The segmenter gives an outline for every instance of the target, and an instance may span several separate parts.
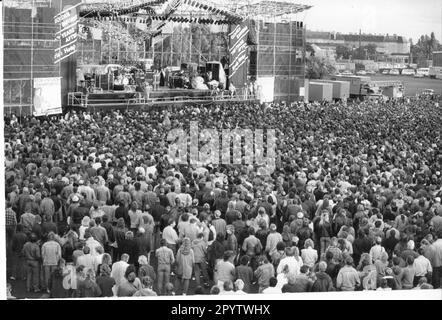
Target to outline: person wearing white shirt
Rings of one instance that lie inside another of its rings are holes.
[[[285,267],[287,266],[288,268],[288,274],[292,274],[292,275],[296,276],[300,274],[300,269],[303,264],[302,258],[298,256],[296,258],[295,255],[295,250],[299,250],[295,247],[291,247],[293,248],[286,248],[286,257],[281,260],[277,268],[277,274],[279,274],[283,272]]]
[[[91,252],[91,255],[95,256],[99,254],[98,253],[96,249],[97,247],[101,247],[102,246],[101,243],[96,240],[92,237],[90,232],[88,228],[85,232],[84,238],[86,239],[85,245],[89,247]]]
[[[278,281],[276,278],[272,277],[271,279],[270,277],[269,284],[270,286],[262,291],[263,294],[280,294],[282,293],[281,288],[277,286],[278,282]]]
[[[79,256],[77,259],[76,263],[77,267],[81,265],[85,267],[85,271],[89,270],[93,270],[95,272],[98,266],[97,261],[95,256],[91,254],[91,249],[87,246],[86,245],[83,249],[84,255]]]
[[[177,242],[179,239],[178,235],[174,228],[176,224],[175,220],[171,219],[169,220],[169,224],[168,226],[164,228],[162,235],[162,239],[166,240],[167,247],[171,249],[175,254],[176,250],[176,246]]]
[[[317,250],[314,249],[314,244],[312,240],[311,239],[307,239],[304,244],[305,249],[301,249],[301,256],[303,261],[305,265],[309,266],[312,269],[318,259],[318,254]]]
[[[381,237],[377,237],[376,240],[376,244],[371,248],[369,253],[371,257],[373,262],[377,261],[381,256],[382,252],[386,252],[385,248],[381,246],[382,241]]]
[[[126,280],[125,278],[125,274],[126,270],[129,265],[128,263],[129,259],[129,255],[127,254],[123,254],[120,261],[116,262],[112,265],[111,277],[114,278],[115,282],[116,282],[116,286],[118,286]]]
[[[417,251],[419,252],[419,256],[414,260],[413,267],[415,271],[414,284],[414,286],[416,286],[421,278],[425,277],[430,280],[431,280],[433,269],[430,260],[426,258],[423,254],[424,252],[423,248],[421,248]]]

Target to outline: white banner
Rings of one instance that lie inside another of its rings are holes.
[[[62,114],[61,99],[61,77],[53,77],[51,78],[34,78],[34,113],[33,111],[34,116],[43,116],[57,114]]]
[[[270,103],[273,102],[274,98],[274,86],[275,78],[273,77],[263,77],[257,79],[258,88],[258,92],[259,98],[261,103],[266,102]]]

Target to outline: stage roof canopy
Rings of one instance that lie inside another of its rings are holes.
[[[312,6],[302,4],[298,4],[288,0],[283,1],[255,0],[153,0],[131,0],[127,1],[103,0],[84,0],[80,10],[80,16],[85,17],[94,17],[98,15],[101,17],[128,15],[132,16],[147,15],[153,17],[165,17],[165,12],[169,13],[168,17],[191,14],[195,14],[221,17],[232,23],[237,23],[246,19],[268,19],[289,16],[302,12],[311,8]]]

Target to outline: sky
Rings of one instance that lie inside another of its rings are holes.
[[[360,28],[363,33],[388,34],[396,34],[406,37],[407,39],[412,38],[415,43],[422,34],[430,34],[433,30],[437,39],[442,42],[442,0],[288,0],[297,3],[312,5],[314,7],[302,13],[298,14],[298,19],[302,19],[309,30],[322,31],[329,31],[358,33]]]

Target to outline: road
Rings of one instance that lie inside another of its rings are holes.
[[[372,80],[377,81],[402,81],[405,87],[405,96],[415,96],[416,93],[420,93],[424,89],[433,89],[436,94],[442,94],[442,80],[437,79],[423,78],[415,78],[411,76],[402,76],[380,75],[373,75],[375,76],[370,76]]]

